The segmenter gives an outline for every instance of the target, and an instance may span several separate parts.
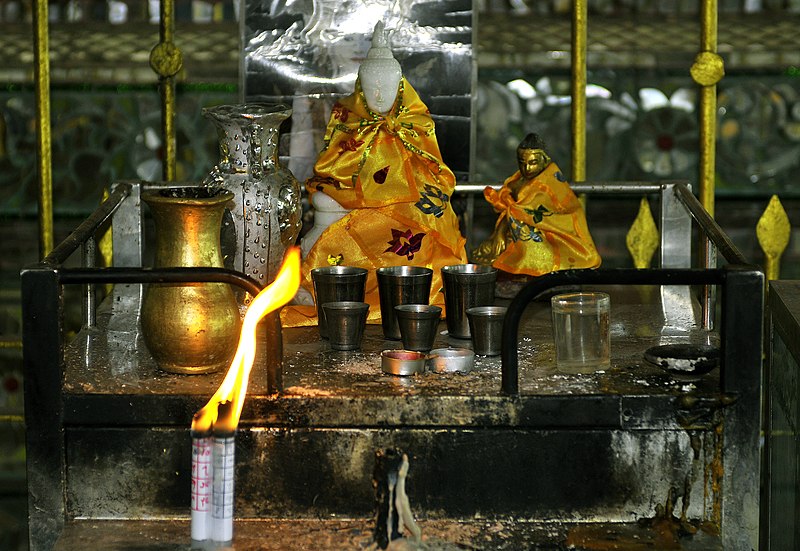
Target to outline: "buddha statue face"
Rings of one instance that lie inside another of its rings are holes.
[[[534,178],[538,175],[547,167],[551,160],[545,151],[541,149],[531,149],[521,148],[517,150],[517,157],[518,165],[521,175],[526,179]]]

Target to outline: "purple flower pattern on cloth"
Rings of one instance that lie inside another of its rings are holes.
[[[389,247],[383,252],[393,252],[400,256],[406,256],[409,261],[414,258],[414,254],[420,250],[423,238],[425,237],[425,233],[421,233],[413,234],[409,228],[404,232],[400,230],[392,228],[392,239],[388,241]]]
[[[424,190],[420,195],[420,199],[414,205],[423,213],[432,215],[438,218],[442,216],[449,202],[449,196],[438,188],[430,184],[426,184]]]

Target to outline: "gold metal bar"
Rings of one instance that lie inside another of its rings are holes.
[[[699,197],[701,204],[714,217],[716,121],[716,85],[724,75],[723,61],[717,54],[717,0],[703,0],[701,12],[701,28],[700,51],[691,69],[693,79],[702,86],[700,97],[700,152]]]
[[[175,86],[174,77],[167,77],[160,83],[162,98],[163,137],[165,146],[164,150],[165,152],[163,170],[163,177],[165,181],[174,181],[176,177],[176,136],[174,120],[175,120]]]
[[[37,122],[36,128],[37,142],[38,177],[39,251],[42,259],[54,248],[52,185],[52,152],[50,106],[49,36],[48,0],[36,0],[34,8],[33,32],[34,36],[34,64]]]
[[[19,424],[24,424],[24,416],[22,415],[4,414],[0,416],[0,423]]]
[[[150,57],[150,65],[159,76],[159,86],[162,103],[162,137],[164,145],[163,175],[164,181],[174,181],[176,177],[176,145],[175,116],[175,77],[182,67],[182,54],[173,42],[174,32],[174,0],[162,0],[160,4],[160,42],[152,49]]]
[[[700,141],[699,178],[699,200],[706,211],[713,217],[715,209],[715,157],[716,135],[716,85],[724,75],[724,65],[722,59],[717,53],[717,0],[702,0],[700,49],[690,70],[693,80],[701,86],[699,102],[699,135]],[[704,328],[711,328],[713,319],[712,304],[714,300],[714,289],[708,286],[703,289],[702,312]],[[707,238],[701,238],[700,250],[702,255],[701,262],[703,267],[712,268],[716,266],[716,255]]]
[[[704,51],[716,52],[718,32],[717,21],[718,4],[717,0],[702,0],[702,7],[701,20],[702,24],[701,33],[701,50]]]
[[[587,72],[586,68],[587,32],[587,10],[588,0],[575,0],[572,15],[572,40],[571,63],[572,81],[571,86],[572,110],[571,128],[573,141],[572,146],[572,166],[571,177],[572,181],[585,181],[586,151],[586,90]]]
[[[0,340],[0,349],[9,348],[22,348],[23,344],[21,340],[15,339],[17,340]]]
[[[701,89],[700,100],[700,156],[699,165],[700,169],[699,196],[700,202],[708,213],[713,217],[715,213],[715,154],[716,134],[715,130],[716,104],[716,86],[708,86]]]

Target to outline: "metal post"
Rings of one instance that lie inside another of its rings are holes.
[[[572,113],[571,128],[573,140],[572,147],[572,168],[571,181],[585,181],[586,131],[586,81],[587,13],[588,0],[575,0],[573,8],[571,65],[572,65],[572,85],[571,89],[572,105]]]
[[[141,205],[141,194],[142,184],[138,182],[130,182],[130,192],[114,214],[112,223],[113,267],[141,267],[143,258],[143,229]],[[112,189],[116,189],[120,184],[116,184]]]
[[[690,72],[694,81],[701,86],[700,105],[700,188],[699,193],[701,202],[706,211],[713,217],[714,213],[716,125],[716,85],[724,75],[723,59],[717,54],[717,0],[702,0],[700,51],[695,60]]]
[[[57,273],[51,269],[36,268],[23,270],[21,274],[23,333],[23,355],[25,398],[29,539],[30,548],[36,550],[52,549],[63,528],[65,520],[65,458],[64,433],[62,424],[63,406],[61,390],[62,374],[61,320],[63,313],[63,301]]]
[[[54,245],[52,193],[51,138],[49,48],[48,0],[36,0],[34,7],[34,66],[36,97],[36,122],[37,152],[39,183],[38,203],[39,215],[39,246],[40,258],[45,257],[52,249]]]
[[[701,17],[701,31],[700,50],[690,70],[693,80],[701,86],[699,106],[700,118],[700,130],[699,189],[700,203],[713,219],[715,206],[715,158],[717,109],[716,94],[716,85],[724,75],[724,66],[722,58],[717,54],[717,0],[702,0]],[[701,237],[701,265],[710,268],[716,267],[715,253],[709,242],[707,237]],[[707,307],[703,314],[704,327],[712,327],[713,315]],[[705,307],[709,306],[713,300],[707,288],[702,302]]]
[[[726,278],[722,291],[722,306],[721,381],[723,393],[736,399],[724,412],[723,483],[722,493],[723,497],[721,525],[723,549],[757,549],[759,541],[760,461],[761,399],[764,310],[764,275],[751,266],[731,265],[725,268]],[[742,534],[748,534],[748,541],[742,541]]]
[[[660,268],[691,268],[691,235],[692,231],[691,214],[676,195],[674,183],[662,184],[660,200],[661,204],[660,215],[661,237]]]
[[[671,183],[662,185],[661,194],[660,224],[661,230],[661,257],[660,268],[669,268],[686,269],[691,268],[691,241],[692,231],[691,214],[676,194],[676,184]],[[662,335],[685,334],[696,318],[693,306],[692,292],[689,286],[660,286],[660,292],[664,324]]]
[[[264,340],[265,344],[267,376],[267,392],[271,394],[277,394],[283,391],[282,368],[283,345],[282,336],[282,328],[280,318],[280,310],[269,313],[265,316],[260,325],[264,328],[265,336]]]
[[[83,308],[83,316],[85,327],[94,327],[96,323],[96,304],[95,285],[90,283],[83,286],[84,297]],[[89,237],[83,245],[82,252],[82,266],[89,269],[96,267],[96,242],[94,237]]]
[[[150,64],[152,68],[159,76],[159,87],[161,92],[162,106],[162,137],[164,145],[163,178],[167,181],[174,181],[176,177],[176,135],[174,123],[175,115],[175,77],[182,68],[182,54],[173,41],[174,31],[174,0],[160,0],[160,42],[152,49],[150,57]]]

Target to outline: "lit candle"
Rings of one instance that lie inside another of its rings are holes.
[[[288,251],[284,264],[274,281],[255,296],[245,313],[239,345],[226,375],[218,389],[202,409],[195,414],[191,428],[193,446],[192,453],[192,489],[191,534],[193,542],[211,541],[215,547],[227,547],[233,540],[235,433],[241,413],[251,370],[255,357],[257,324],[265,315],[280,308],[293,297],[299,288],[300,274],[300,249],[295,247]]]
[[[230,428],[227,423],[214,426],[213,437],[213,479],[211,540],[218,544],[228,544],[232,542],[233,534],[234,485],[235,429]],[[222,402],[218,408],[218,417],[219,421],[231,418],[232,402]]]
[[[199,432],[191,430],[192,444],[191,498],[191,538],[193,542],[201,542],[209,539],[209,533],[211,514],[212,484],[212,438],[209,432]]]

